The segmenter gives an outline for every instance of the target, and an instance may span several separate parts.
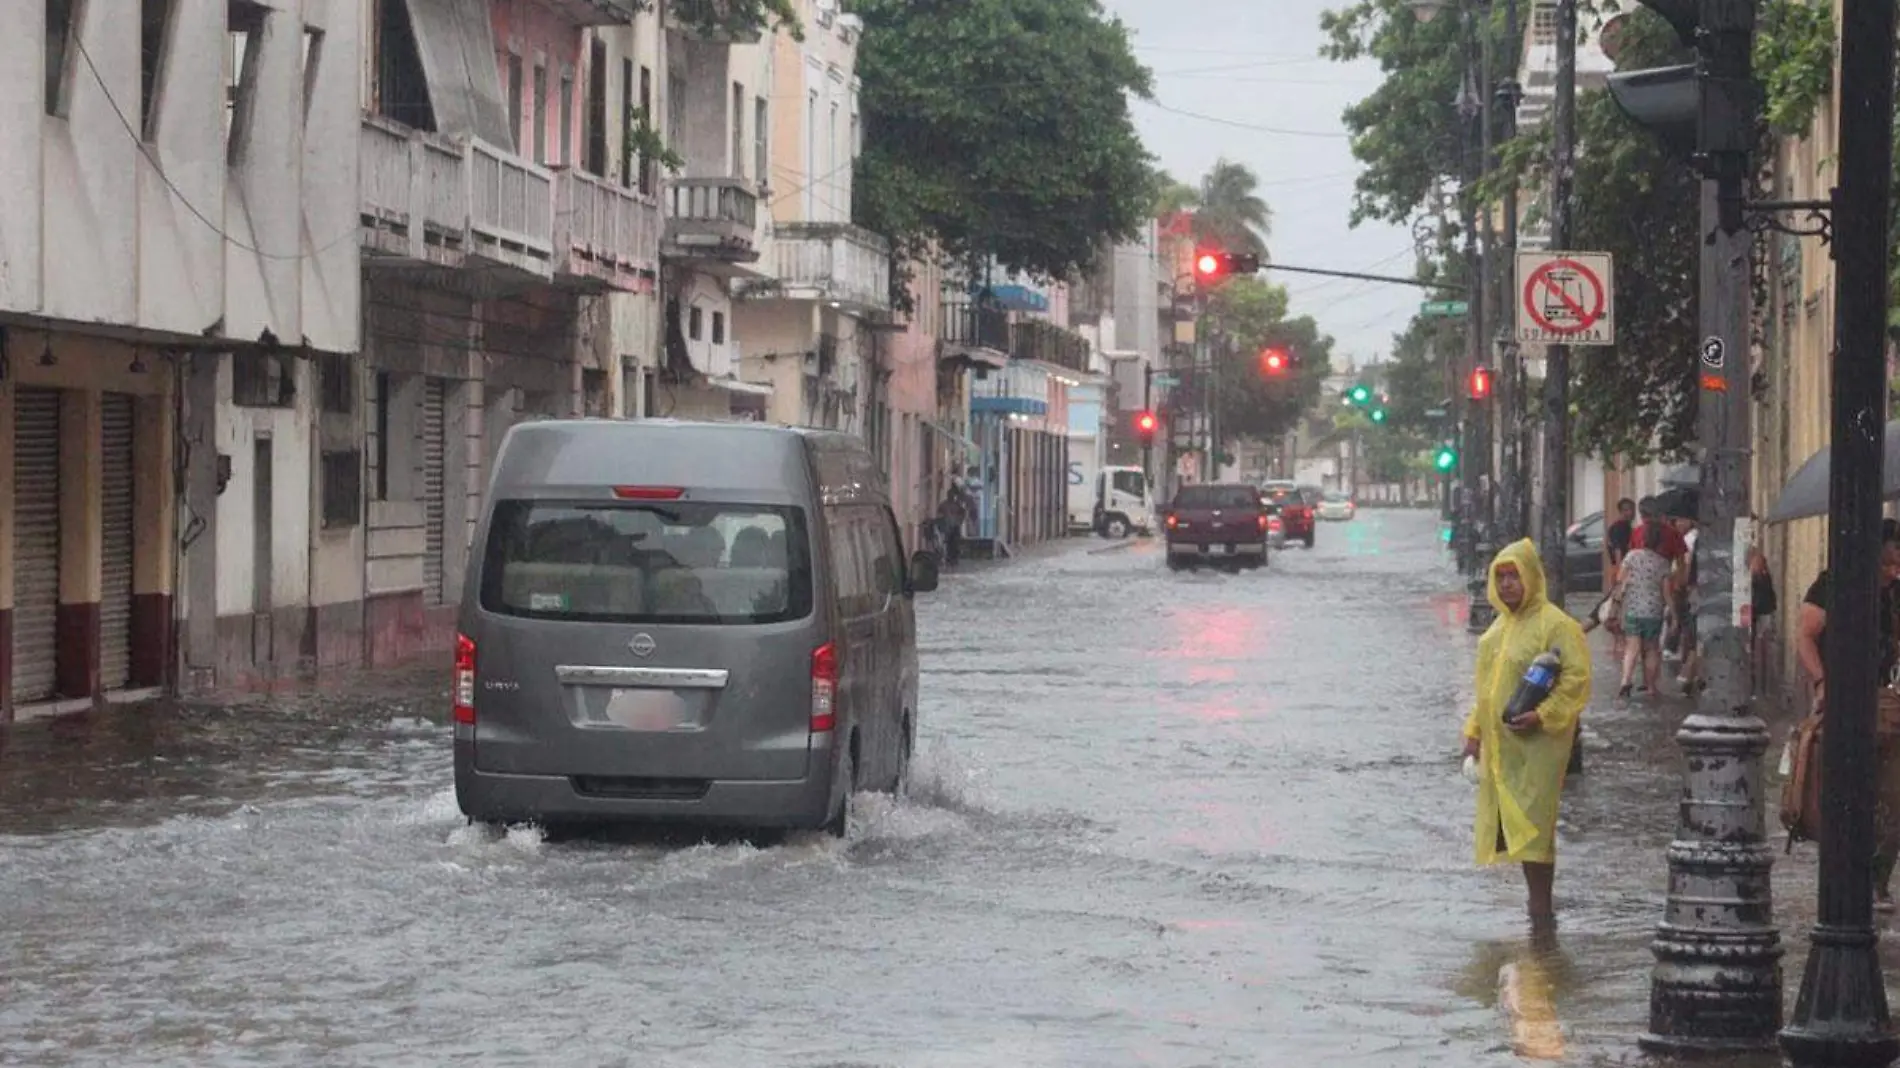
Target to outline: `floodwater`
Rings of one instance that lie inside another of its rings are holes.
[[[1364,511],[1356,522],[1321,525],[1317,549],[1285,551],[1262,573],[1168,574],[1152,543],[1110,551],[1097,539],[952,575],[920,603],[924,674],[917,777],[906,799],[863,796],[846,840],[800,835],[780,844],[544,840],[530,828],[497,835],[464,825],[452,796],[445,691],[438,673],[373,678],[342,694],[25,724],[0,739],[0,1062],[9,1065],[434,1065],[470,1057],[485,1065],[792,1066],[1471,1066],[1548,1059],[1574,1064],[1642,1064],[1633,1039],[1646,1023],[1649,932],[1658,918],[1678,782],[1671,732],[1684,709],[1670,702],[1613,710],[1605,664],[1589,724],[1589,772],[1569,787],[1557,889],[1563,925],[1555,947],[1529,945],[1516,872],[1470,864],[1470,788],[1458,774],[1457,735],[1471,679],[1463,599],[1429,514]],[[1812,848],[1777,867],[1791,1005],[1812,890]]]

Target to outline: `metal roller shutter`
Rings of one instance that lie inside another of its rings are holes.
[[[424,602],[432,605],[443,603],[443,558],[445,535],[445,433],[444,419],[445,379],[427,376],[424,381],[422,408],[422,473],[425,522]]]
[[[129,676],[134,554],[134,472],[132,459],[134,416],[133,397],[124,393],[105,393],[102,408],[102,562],[100,664],[102,689],[123,689]]]
[[[59,447],[60,395],[58,390],[22,388],[16,389],[14,482],[15,546],[13,665],[12,694],[16,702],[44,700],[54,695],[56,659],[56,618],[59,584]]]

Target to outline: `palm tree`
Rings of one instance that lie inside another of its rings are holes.
[[[1267,255],[1266,239],[1270,232],[1271,210],[1257,192],[1258,178],[1248,166],[1222,158],[1218,160],[1203,179],[1196,197],[1198,204],[1194,217],[1196,237],[1200,240],[1236,252],[1250,252],[1265,259]]]

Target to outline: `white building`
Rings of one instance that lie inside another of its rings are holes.
[[[350,547],[310,523],[319,370],[358,349],[356,150],[359,89],[360,0],[148,0],[138,5],[51,0],[0,5],[0,373],[0,716],[56,699],[84,702],[175,682],[177,619],[189,665],[241,669],[259,647],[303,646],[315,575]]]

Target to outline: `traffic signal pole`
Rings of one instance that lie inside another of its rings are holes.
[[[1782,1035],[1782,1046],[1798,1068],[1891,1064],[1899,1051],[1889,1014],[1872,915],[1872,850],[1877,760],[1875,725],[1879,661],[1873,636],[1878,634],[1884,439],[1887,399],[1884,360],[1893,138],[1895,7],[1893,0],[1845,0],[1842,11],[1839,77],[1839,184],[1833,195],[1835,310],[1828,562],[1832,585],[1824,652],[1827,729],[1823,734],[1819,907],[1792,1024]]]
[[[1565,541],[1568,523],[1571,468],[1569,448],[1569,346],[1555,343],[1546,349],[1543,421],[1542,507],[1540,519],[1540,553],[1549,585],[1560,604],[1567,587]],[[1552,248],[1568,252],[1572,241],[1576,144],[1576,50],[1578,30],[1577,0],[1559,0],[1557,7],[1557,62],[1553,108],[1554,136],[1551,191]]]
[[[1461,117],[1465,120],[1466,138],[1461,154],[1463,163],[1462,208],[1467,276],[1471,279],[1467,336],[1467,369],[1482,367],[1487,343],[1485,293],[1488,263],[1479,239],[1478,183],[1481,176],[1484,108],[1472,98],[1475,83],[1482,85],[1478,59],[1476,18],[1468,5],[1462,5],[1462,45],[1465,75],[1460,104]],[[1486,585],[1490,546],[1483,524],[1488,512],[1489,492],[1479,475],[1489,469],[1489,445],[1483,430],[1490,405],[1476,402],[1467,405],[1461,453],[1462,486],[1462,540],[1468,587],[1467,629],[1476,634],[1488,629],[1495,615],[1488,599]]]

